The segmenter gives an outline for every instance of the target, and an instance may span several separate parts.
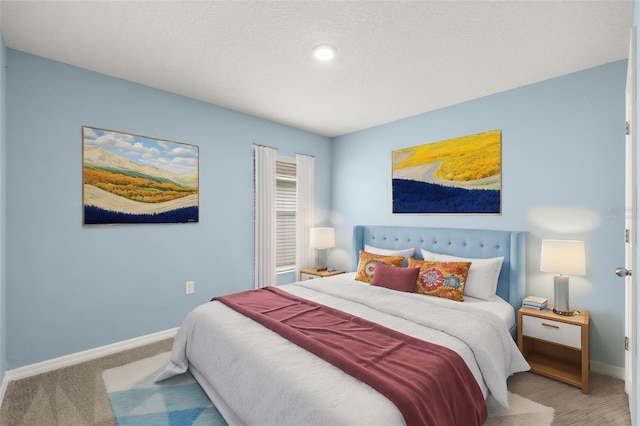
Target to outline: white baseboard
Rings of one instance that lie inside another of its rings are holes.
[[[4,400],[4,398],[8,385],[9,382],[8,381],[6,378],[6,373],[0,385],[0,406],[1,406]]]
[[[618,367],[603,363],[591,360],[590,364],[591,370],[598,373],[613,377],[624,380],[625,378],[625,369],[621,367]]]
[[[0,387],[0,406],[4,398],[9,382],[33,376],[77,364],[88,361],[119,352],[153,343],[175,337],[178,327],[123,341],[76,353],[29,365],[6,371]]]

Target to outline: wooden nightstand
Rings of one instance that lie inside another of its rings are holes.
[[[326,270],[318,270],[315,268],[306,269],[300,270],[299,276],[299,280],[302,281],[303,279],[303,275],[307,275],[310,276],[304,279],[311,279],[320,277],[321,278],[342,274],[346,271],[336,270],[329,272]]]
[[[589,312],[585,311],[573,316],[565,316],[556,314],[551,311],[543,311],[522,307],[518,312],[518,347],[530,365],[531,371],[581,388],[584,394],[589,393]],[[549,308],[554,308],[551,304]]]

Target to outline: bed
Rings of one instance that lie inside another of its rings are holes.
[[[413,258],[432,253],[478,259],[503,258],[497,282],[496,297],[486,301],[465,296],[464,302],[392,290],[357,281],[355,272],[277,287],[279,292],[326,306],[400,332],[420,341],[435,342],[463,360],[485,399],[490,394],[503,406],[508,406],[506,380],[509,375],[529,368],[514,342],[515,314],[524,294],[524,233],[506,231],[374,226],[356,226],[353,230],[353,258],[359,261],[360,251],[372,247],[382,251],[414,248]],[[189,370],[197,380],[229,424],[386,424],[407,424],[406,417],[390,399],[372,387],[219,301],[214,301],[198,307],[188,314],[176,335],[170,362],[156,380],[160,381]]]

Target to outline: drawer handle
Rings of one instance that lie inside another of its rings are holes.
[[[541,322],[542,326],[553,328],[559,329],[560,328],[559,326],[546,323],[543,322],[542,324]]]

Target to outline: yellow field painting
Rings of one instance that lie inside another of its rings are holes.
[[[83,179],[83,225],[151,223],[197,223],[199,219],[199,147],[194,145],[93,127],[82,126]]]
[[[501,210],[501,149],[502,135],[500,129],[392,151],[392,171],[393,213],[478,213],[499,214]]]

